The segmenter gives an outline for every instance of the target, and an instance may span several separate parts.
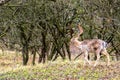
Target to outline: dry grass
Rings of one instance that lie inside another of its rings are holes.
[[[120,78],[120,61],[116,62],[112,62],[110,66],[106,66],[104,62],[102,62],[97,66],[96,67],[90,66],[89,65],[83,66],[83,61],[78,60],[74,61],[70,61],[66,60],[64,61],[60,59],[59,59],[56,61],[52,62],[48,62],[44,64],[37,64],[34,66],[30,65],[31,61],[30,60],[28,66],[22,66],[22,58],[21,54],[12,53],[12,54],[5,53],[4,55],[2,54],[0,54],[0,80],[119,80]]]

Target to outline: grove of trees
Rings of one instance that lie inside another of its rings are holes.
[[[81,40],[97,38],[105,40],[109,45],[108,52],[109,52],[111,56],[115,56],[117,60],[120,60],[120,0],[3,0],[1,1],[0,2],[0,48],[5,49],[15,50],[22,51],[23,63],[23,65],[27,65],[27,63],[29,59],[29,53],[33,54],[33,66],[35,63],[36,52],[39,56],[39,63],[41,62],[45,63],[46,60],[56,60],[58,56],[61,56],[63,60],[64,59],[68,57],[71,61],[71,55],[69,49],[69,43],[72,36],[78,32],[76,25],[81,22],[81,26],[84,28],[84,32],[82,36],[81,35]]]

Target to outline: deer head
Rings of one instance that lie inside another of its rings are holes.
[[[79,33],[72,38],[77,39],[78,39],[81,34],[83,33],[83,29],[80,24],[79,22],[77,26],[79,30]]]

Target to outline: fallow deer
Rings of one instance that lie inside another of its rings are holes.
[[[95,53],[95,54],[97,58],[94,65],[95,67],[97,65],[100,58],[100,54],[102,54],[106,56],[107,58],[107,65],[111,64],[110,63],[110,58],[108,53],[106,49],[107,47],[107,43],[104,41],[100,39],[93,39],[80,41],[78,40],[79,36],[83,33],[83,28],[79,25],[81,24],[78,24],[79,34],[76,35],[78,36],[73,36],[73,37],[70,42],[70,44],[75,46],[75,47],[79,48],[81,54],[82,52],[84,54],[85,62],[89,63],[90,64],[91,64],[88,58],[89,54],[91,53]]]

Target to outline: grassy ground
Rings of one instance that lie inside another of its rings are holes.
[[[70,61],[66,60],[64,61],[60,59],[59,59],[56,61],[52,62],[48,62],[44,64],[37,64],[34,66],[30,65],[30,63],[29,62],[28,66],[22,66],[22,60],[21,55],[17,55],[12,53],[13,54],[7,54],[9,55],[4,54],[0,54],[0,80],[120,80],[120,61],[118,62],[112,62],[110,66],[106,66],[104,62],[101,62],[98,66],[94,67],[88,65],[84,66],[83,65],[83,61],[78,60],[74,61]]]

